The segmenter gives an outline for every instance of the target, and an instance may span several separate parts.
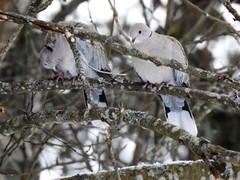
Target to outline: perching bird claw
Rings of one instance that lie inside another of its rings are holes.
[[[74,76],[70,78],[70,79],[72,83],[72,85],[75,85],[77,80],[78,80],[79,76],[79,75],[75,76]]]
[[[162,83],[155,85],[160,89],[162,89],[164,87],[170,87],[168,86],[170,85],[165,82],[160,82]]]
[[[143,87],[144,88],[148,89],[152,91],[156,91],[158,88],[160,90],[164,87],[168,87],[168,84],[165,82],[163,82],[159,84],[155,84],[148,82],[146,82]]]
[[[52,79],[56,79],[58,83],[58,81],[63,81],[64,79],[64,73],[60,72],[61,73],[56,73],[52,75]]]
[[[221,81],[228,80],[231,82],[233,81],[229,76],[228,74],[220,74],[218,77],[217,81]]]

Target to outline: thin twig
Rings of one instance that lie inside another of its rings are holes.
[[[27,172],[29,173],[27,173],[25,178],[27,179],[31,179],[31,175],[32,175],[35,168],[37,168],[34,166],[38,163],[40,154],[41,154],[44,149],[44,147],[46,143],[51,137],[49,134],[50,134],[57,128],[57,124],[53,124],[51,128],[49,130],[48,134],[43,138],[41,146],[38,148],[37,152],[34,153],[34,155],[31,160],[31,166],[30,166],[28,171]]]
[[[53,0],[48,0],[44,2],[39,6],[38,5],[36,12],[38,13],[45,10],[46,8],[52,4]]]
[[[229,1],[225,0],[224,0],[223,4],[234,17],[235,22],[236,21],[240,21],[240,16],[237,11],[233,8]]]
[[[17,39],[17,38],[24,26],[23,24],[19,24],[16,30],[11,36],[8,41],[7,45],[4,48],[0,54],[0,68],[2,65],[2,63],[6,56],[8,52],[13,45]],[[49,0],[47,1],[42,4],[37,8],[33,5],[35,5],[35,1],[32,1],[32,2],[29,7],[26,14],[34,15],[44,10],[50,5],[51,5],[51,4],[53,0]]]
[[[88,12],[90,20],[91,24],[92,23],[96,30],[97,30],[97,27],[94,21],[93,22],[92,14],[90,10],[89,4],[89,0],[87,3],[88,3]]]
[[[55,15],[55,16],[52,21],[52,22],[56,22],[63,21],[65,17],[69,14],[70,14],[78,7],[80,3],[87,1],[88,0],[72,0],[74,1],[70,1],[70,3],[69,3],[62,8],[60,12],[59,10],[59,13]]]
[[[105,132],[106,136],[106,140],[108,145],[110,156],[114,167],[115,173],[116,171],[117,179],[120,180],[121,180],[120,173],[119,175],[118,167],[115,156],[113,150],[112,144],[112,140],[110,132],[110,130],[108,127]]]
[[[185,3],[190,6],[194,9],[201,13],[201,14],[205,15],[205,17],[215,22],[222,24],[229,29],[234,33],[240,37],[240,33],[233,28],[231,24],[224,21],[211,15],[200,8],[189,1],[187,0],[181,0]]]
[[[117,28],[119,32],[119,34],[123,36],[129,43],[130,41],[130,37],[129,39],[128,35],[126,35],[121,26],[118,20],[118,13],[115,7],[112,3],[111,0],[108,0],[109,3],[113,12],[113,18],[117,26]]]
[[[79,133],[77,128],[77,131],[71,123],[69,126],[72,133],[75,139],[77,144],[78,144],[78,148],[80,149],[82,153],[83,159],[87,159],[86,160],[84,163],[86,164],[86,168],[90,171],[93,172],[93,169],[90,163],[89,158],[90,160],[90,156],[86,151],[85,149],[84,151],[84,145],[82,143],[79,139],[78,133]]]
[[[149,28],[150,26],[150,22],[148,20],[146,10],[148,9],[145,4],[143,0],[140,0],[140,4],[141,4],[143,10],[143,14],[145,21],[146,24]],[[151,13],[152,13],[152,12],[151,11]]]
[[[16,30],[11,36],[8,41],[8,42],[1,52],[0,55],[0,68],[2,65],[2,63],[10,49],[12,47],[21,31],[23,29],[24,25],[20,24],[20,26],[19,24]]]
[[[196,20],[198,21],[194,22],[194,26],[189,29],[188,33],[184,33],[186,34],[181,38],[180,42],[188,42],[190,38],[191,36],[192,38],[194,34],[195,36],[197,32],[200,32],[198,31],[202,29],[201,28],[206,19],[205,16],[206,15],[202,15]],[[210,1],[206,8],[205,7],[204,12],[209,13],[212,9],[215,4],[215,2],[214,1]]]
[[[47,134],[45,139],[42,141],[45,142],[45,141],[46,138],[50,139],[48,138],[53,138],[62,143],[67,147],[73,151],[73,152],[82,157],[83,155],[84,154],[79,153],[76,149],[63,140],[60,140],[62,139],[58,137],[52,134],[52,133],[55,129],[57,127],[56,125],[58,124],[54,124],[50,130],[51,131],[47,131],[43,129],[42,130]],[[42,143],[44,144],[46,143]]]

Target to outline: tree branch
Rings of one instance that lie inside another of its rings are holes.
[[[71,1],[68,5],[64,6],[62,6],[61,11],[54,17],[52,21],[54,22],[58,22],[63,20],[67,15],[71,13],[75,10],[76,10],[80,3],[87,1],[88,0],[73,0],[75,1]]]
[[[80,125],[85,125],[92,120],[96,119],[100,119],[105,122],[109,124],[112,128],[118,120],[119,116],[123,116],[122,120],[127,123],[132,125],[141,127],[168,136],[182,144],[186,146],[193,152],[200,157],[204,159],[211,159],[218,163],[224,163],[228,162],[235,165],[240,165],[240,153],[235,151],[228,150],[219,146],[211,144],[211,143],[203,138],[194,137],[183,129],[161,120],[161,119],[154,117],[143,112],[131,110],[125,110],[122,114],[118,108],[95,108],[86,110],[82,109],[77,112],[55,111],[43,111],[35,113],[31,113],[19,116],[11,119],[1,124],[0,129],[0,134],[4,136],[24,130],[27,128],[37,127],[41,127],[46,124],[55,123],[77,123]]]
[[[223,4],[234,17],[235,22],[236,20],[239,21],[240,21],[240,16],[237,11],[233,8],[229,1],[225,0],[223,2]]]
[[[18,36],[22,30],[24,26],[23,24],[19,24],[19,25],[15,31],[11,36],[9,39],[7,44],[3,49],[0,54],[0,65],[1,67],[2,63],[11,47],[12,47]],[[37,3],[33,1],[32,2],[29,7],[27,13],[28,14],[33,16],[47,8],[51,4],[53,0],[48,0],[50,1],[47,1],[43,3],[38,7],[37,6],[36,8],[34,3]]]
[[[231,79],[227,78],[221,81],[219,81],[219,74],[218,74],[198,68],[192,67],[193,66],[183,67],[180,63],[175,60],[166,59],[142,53],[136,49],[127,47],[116,42],[113,37],[99,34],[95,32],[90,32],[83,30],[73,30],[73,32],[77,37],[90,39],[98,41],[105,44],[111,48],[122,54],[129,55],[143,59],[151,61],[157,65],[162,66],[160,65],[168,66],[195,76],[201,78],[214,82],[218,81],[226,86],[240,91],[240,83]],[[4,12],[0,10],[0,19],[7,21],[14,22],[20,24],[24,24],[33,25],[45,30],[49,30],[65,34],[67,30],[62,26],[58,24],[54,23],[47,22],[31,17],[8,12]]]
[[[110,6],[113,12],[113,18],[116,24],[119,34],[123,36],[126,40],[126,41],[130,42],[130,39],[123,30],[118,20],[118,13],[115,7],[115,3],[114,1],[114,6],[111,1],[112,0],[108,0]]]
[[[239,36],[240,38],[240,33],[234,29],[232,25],[229,23],[224,21],[209,14],[197,6],[192,3],[188,0],[181,0],[185,3],[194,9],[198,12],[204,15],[206,15],[204,16],[210,20],[214,21],[214,22],[222,24],[232,32]]]
[[[237,111],[240,111],[240,107],[239,98],[235,95],[227,95],[215,93],[209,91],[205,91],[196,89],[180,87],[173,87],[175,86],[165,87],[161,88],[156,86],[155,88],[151,89],[143,88],[142,83],[136,82],[129,82],[128,80],[124,79],[119,80],[117,79],[110,81],[111,82],[102,80],[100,81],[93,79],[85,79],[89,82],[90,86],[96,88],[100,87],[104,89],[111,89],[122,90],[131,92],[136,93],[161,94],[167,94],[172,95],[180,97],[196,99],[204,102],[222,105],[229,107]],[[33,81],[11,82],[0,82],[0,94],[8,94],[25,93],[37,91],[61,90],[74,89],[84,89],[85,87],[84,82],[76,81],[74,85],[69,81],[65,80],[60,83],[55,80],[37,80]]]
[[[179,162],[168,164],[162,164],[158,163],[151,165],[146,165],[144,164],[136,166],[126,167],[119,169],[119,173],[122,180],[129,180],[129,176],[132,179],[152,179],[150,180],[164,179],[213,179],[213,175],[209,175],[209,171],[203,161],[185,161],[183,162]],[[89,173],[79,174],[75,176],[63,178],[60,179],[63,180],[80,180],[85,179],[92,180],[96,180],[100,178],[106,180],[112,180],[115,175],[115,171],[99,171],[101,172],[93,173]],[[231,169],[227,169],[227,166],[223,171],[225,170],[227,172],[231,171],[232,172],[227,175],[224,174],[224,178],[229,179],[236,179],[238,176],[237,172],[239,172],[239,167],[232,167]]]
[[[4,48],[2,50],[0,54],[0,66],[2,66],[2,63],[10,49],[12,47],[21,31],[24,26],[23,25],[19,25],[15,31],[8,40],[8,42]]]

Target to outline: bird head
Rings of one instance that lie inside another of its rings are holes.
[[[44,48],[41,51],[39,55],[41,65],[44,67],[42,68],[49,69],[55,70],[56,66],[54,63],[53,58],[53,52],[54,50],[52,45],[46,44]]]
[[[142,23],[137,23],[135,24],[130,28],[129,33],[130,38],[131,36],[132,43],[137,44],[143,42],[149,38],[152,34],[152,32],[150,28],[146,25]]]

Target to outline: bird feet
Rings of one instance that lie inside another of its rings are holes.
[[[52,79],[56,79],[57,81],[64,80],[64,73],[62,72],[58,73],[54,73],[52,76]]]
[[[154,91],[158,89],[162,89],[164,87],[168,87],[168,84],[165,82],[163,82],[159,84],[153,84],[149,82],[145,82],[147,83],[142,87],[145,88],[146,88],[152,91]]]
[[[76,82],[79,77],[78,75],[76,76],[74,76],[70,78],[70,79],[72,83],[72,85],[75,85]]]
[[[228,80],[231,82],[233,82],[233,80],[228,76],[230,75],[223,73],[225,74],[220,74],[217,79],[217,81],[221,81]]]
[[[53,73],[51,77],[53,79],[57,80],[57,82],[60,81],[64,81],[62,80],[67,79],[71,81],[73,86],[74,84],[75,86],[75,84],[79,76],[77,75],[78,76],[73,76],[69,78],[70,77],[66,78],[65,77],[63,72],[59,72],[61,73]]]
[[[160,89],[162,89],[164,87],[169,87],[170,85],[165,82],[162,82],[162,83],[155,85]]]

